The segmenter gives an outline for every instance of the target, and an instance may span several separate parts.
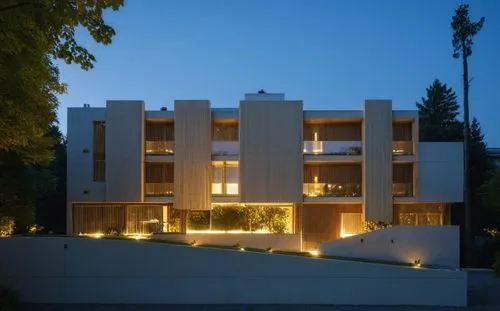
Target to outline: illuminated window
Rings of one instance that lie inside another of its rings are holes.
[[[443,225],[442,213],[399,213],[399,224],[402,225]]]
[[[351,236],[358,234],[362,232],[362,214],[360,213],[341,213],[341,230],[340,234],[341,238],[343,238]]]
[[[237,162],[214,162],[212,170],[212,195],[239,195],[239,168]]]
[[[93,124],[93,181],[98,181],[100,182],[105,181],[105,121],[94,121]]]

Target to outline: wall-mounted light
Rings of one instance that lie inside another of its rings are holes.
[[[318,176],[314,176],[314,183],[318,183]]]
[[[318,132],[314,132],[314,141],[318,141]]]

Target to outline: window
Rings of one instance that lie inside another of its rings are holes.
[[[212,141],[239,141],[239,126],[236,121],[232,121],[220,122],[216,121],[212,123]]]
[[[105,181],[105,121],[94,121],[93,124],[93,181],[101,182]]]
[[[145,187],[144,192],[146,196],[173,196],[174,178],[174,167],[173,163],[145,163]]]
[[[317,123],[305,122],[303,130],[303,137],[304,141],[362,141],[362,129],[361,122],[340,122],[332,123],[334,122],[324,123]]]
[[[401,163],[403,164],[397,163],[399,164],[393,164],[393,196],[398,197],[411,197],[414,195],[413,184],[414,175],[413,172],[413,163]]]
[[[393,124],[393,154],[398,155],[408,155],[413,154],[412,129],[412,122],[399,122]]]
[[[428,203],[420,203],[418,204],[394,204],[394,213],[395,222],[400,225],[442,225],[450,223],[450,204]]]
[[[212,168],[212,195],[239,195],[239,168],[237,162],[214,162]]]
[[[362,167],[361,164],[306,164],[304,167],[304,176],[303,195],[310,197],[352,197],[361,196]]]
[[[360,213],[341,213],[341,228],[340,237],[343,238],[351,236],[358,234],[362,232],[362,214]]]
[[[174,154],[174,122],[169,122],[147,121],[145,128],[145,149],[146,153],[151,154]]]

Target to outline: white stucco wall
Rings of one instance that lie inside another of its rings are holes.
[[[154,239],[162,239],[172,241],[180,241],[188,243],[195,241],[201,244],[205,244],[231,246],[236,245],[237,243],[245,247],[264,249],[270,247],[276,250],[289,251],[301,251],[301,234],[232,234],[228,233],[216,234],[212,233],[208,234],[198,233],[188,233],[186,234],[158,234],[154,236]]]
[[[431,265],[455,268],[459,268],[459,227],[455,226],[396,226],[389,228],[375,231],[321,244],[319,248],[322,253],[329,255],[374,259],[411,263],[420,258],[422,265]]]
[[[463,165],[463,144],[459,142],[419,142],[419,171],[416,177],[418,185],[418,192],[415,200],[421,202],[463,202],[463,174],[464,170]]]
[[[426,269],[416,269],[407,267],[303,257],[164,244],[140,241],[98,240],[75,238],[20,237],[0,239],[0,283],[20,291],[22,302],[55,303],[126,303],[219,304],[223,303],[246,304],[336,304],[377,305],[429,305],[466,306],[467,279],[465,271]]]
[[[67,200],[67,232],[71,232],[71,217],[72,215],[71,202],[94,202],[105,201],[105,182],[93,182],[93,121],[104,121],[106,117],[106,112],[105,108],[68,108],[67,119]],[[85,195],[84,191],[89,191]],[[87,154],[83,151],[88,150]]]

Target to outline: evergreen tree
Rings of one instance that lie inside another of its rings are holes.
[[[437,79],[426,89],[426,97],[421,98],[421,103],[417,102],[416,105],[419,111],[419,117],[420,141],[458,141],[462,139],[461,123],[457,119],[459,112],[459,107],[455,92]]]

